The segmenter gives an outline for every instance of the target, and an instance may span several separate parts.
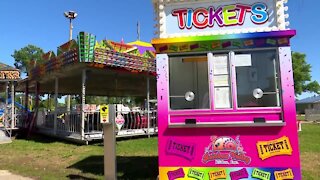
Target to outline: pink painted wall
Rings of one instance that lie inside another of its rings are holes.
[[[223,167],[232,169],[246,167],[249,172],[254,168],[259,168],[270,169],[269,172],[291,168],[294,174],[294,179],[301,179],[299,152],[299,146],[297,133],[294,89],[292,68],[291,51],[290,47],[278,47],[280,64],[282,97],[282,108],[249,109],[241,110],[230,110],[217,112],[214,114],[205,110],[187,111],[169,111],[169,83],[168,56],[165,54],[157,54],[157,71],[158,75],[157,88],[158,103],[159,151],[159,170],[161,179],[168,179],[168,170],[174,170],[178,168],[191,168],[193,167],[202,168]],[[210,136],[225,137],[229,137],[234,140],[238,136],[245,155],[251,158],[251,162],[246,164],[240,161],[236,164],[218,164],[214,161],[203,163],[203,157],[206,148],[211,144]],[[189,127],[177,128],[169,127],[169,122],[173,124],[184,123],[185,119],[196,118],[198,123],[202,121],[223,122],[233,122],[250,121],[253,123],[253,117],[264,117],[268,120],[279,120],[283,118],[286,125],[273,127],[269,126],[257,127],[209,127],[187,128]],[[264,160],[259,157],[257,146],[257,141],[271,141],[284,136],[288,137],[293,150],[291,155],[284,155],[274,156]],[[177,142],[193,148],[191,153],[188,149],[179,150],[175,153],[173,149],[168,148],[172,142]]]

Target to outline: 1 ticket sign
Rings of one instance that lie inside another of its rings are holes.
[[[109,118],[109,106],[107,105],[101,105],[100,110],[100,123],[105,123],[103,124],[107,123],[110,123]]]
[[[285,20],[287,16],[283,12],[287,9],[282,1],[272,0],[245,0],[241,1],[227,0],[225,1],[214,1],[210,2],[206,1],[200,1],[189,3],[182,3],[160,1],[158,12],[160,37],[164,38],[172,36],[177,36],[194,35],[199,33],[208,35],[215,34],[227,34],[251,32],[265,32],[283,30],[286,28],[286,24]]]
[[[20,72],[17,70],[4,70],[0,71],[0,81],[10,81],[19,80],[20,78]]]

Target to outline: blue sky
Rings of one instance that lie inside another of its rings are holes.
[[[0,0],[0,61],[8,64],[13,65],[14,60],[11,55],[15,49],[19,49],[29,44],[33,44],[42,48],[46,51],[52,50],[55,51],[57,47],[67,41],[69,37],[68,31],[69,23],[63,15],[63,11],[73,10],[77,11],[79,15],[74,22],[74,39],[80,30],[92,33],[96,35],[98,40],[107,38],[115,41],[119,41],[123,38],[125,42],[135,41],[137,38],[136,27],[137,21],[140,21],[141,27],[141,40],[145,41],[149,41],[154,37],[153,32],[153,12],[151,0],[77,0]],[[312,72],[313,80],[320,81],[320,62],[320,52],[319,47],[320,35],[319,31],[320,27],[316,14],[320,5],[320,1],[314,1],[294,0],[288,0],[291,29],[297,29],[297,34],[292,40],[292,50],[307,54],[307,62],[312,65]],[[302,98],[310,94],[304,94]]]

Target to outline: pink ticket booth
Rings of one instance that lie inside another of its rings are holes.
[[[298,138],[297,134],[290,39],[297,33],[289,28],[286,1],[280,0],[210,1],[206,0],[190,1],[177,1],[153,0],[158,38],[151,40],[157,52],[157,80],[159,155],[159,179],[179,179],[261,179],[265,180],[274,179],[301,179]]]

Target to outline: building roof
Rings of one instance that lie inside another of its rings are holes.
[[[82,82],[84,71],[86,76],[86,94],[90,95],[118,97],[134,96],[132,97],[145,97],[147,93],[147,82],[149,82],[149,88],[151,95],[156,95],[156,75],[155,52],[152,46],[146,42],[136,41],[131,44],[124,43],[124,41],[118,42],[107,40],[97,41],[96,36],[90,33],[80,32],[76,40],[72,40],[58,47],[56,56],[52,50],[43,55],[41,63],[31,65],[31,68],[28,74],[28,79],[19,82],[16,91],[21,92],[26,91],[26,85],[30,93],[35,92],[38,87],[39,94],[53,93],[55,89],[55,83],[58,78],[58,94],[82,94]]]
[[[315,103],[319,103],[320,101],[320,96],[314,96],[310,97],[299,100],[296,101],[297,104],[309,104],[312,103],[310,104]]]
[[[0,68],[1,72],[3,70],[19,70],[15,68],[6,64],[0,62]]]

